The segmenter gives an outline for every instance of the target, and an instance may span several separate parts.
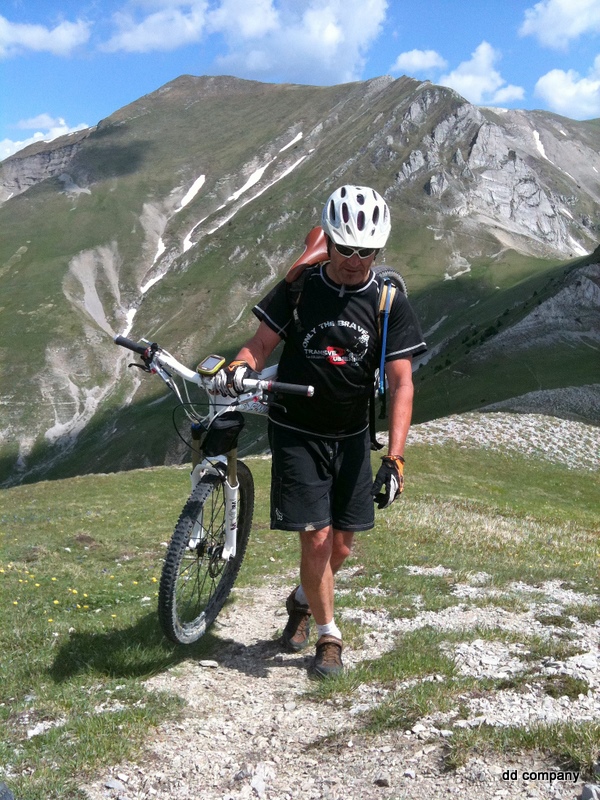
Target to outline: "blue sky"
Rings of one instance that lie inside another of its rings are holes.
[[[546,110],[577,119],[600,118],[600,0],[292,0],[85,0],[3,0],[0,10],[0,160],[35,140],[48,139],[90,125],[182,74],[203,75],[226,74],[263,81],[329,85],[389,74],[396,77],[404,74],[450,86],[474,104]]]

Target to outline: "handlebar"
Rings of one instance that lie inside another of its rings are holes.
[[[150,346],[137,343],[121,335],[118,335],[113,339],[116,344],[131,350],[143,356],[146,354]]]
[[[245,379],[243,384],[246,391],[253,391],[256,389],[263,391],[310,397],[314,396],[314,387],[309,385],[308,386],[275,381],[271,380],[249,379]]]
[[[114,339],[115,343],[140,355],[146,364],[146,371],[155,371],[173,388],[169,373],[165,373],[164,367],[170,368],[186,381],[198,384],[205,382],[198,373],[191,370],[179,363],[177,359],[154,343],[144,344],[138,343],[118,334]],[[249,393],[254,391],[273,392],[310,397],[314,396],[314,387],[280,382],[269,379],[249,379],[244,380],[244,390]]]

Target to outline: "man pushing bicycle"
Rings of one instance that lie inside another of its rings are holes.
[[[390,216],[387,204],[377,192],[368,187],[344,185],[329,197],[322,212],[323,248],[316,263],[309,252],[252,310],[260,321],[254,336],[244,345],[234,360],[217,374],[214,387],[225,397],[242,393],[242,380],[263,369],[269,356],[283,339],[284,344],[278,370],[279,381],[311,385],[315,388],[313,400],[279,395],[269,410],[269,438],[272,455],[271,529],[300,532],[300,583],[286,599],[288,618],[281,641],[287,651],[300,652],[308,645],[312,616],[317,628],[316,654],[309,671],[312,676],[322,678],[342,672],[342,635],[334,619],[334,576],[351,552],[354,533],[374,528],[374,499],[380,509],[389,506],[403,491],[404,447],[411,420],[413,397],[412,358],[426,350],[417,318],[403,293],[395,292],[387,318],[383,360],[389,391],[389,448],[373,482],[370,459],[369,407],[382,344],[379,321],[383,282],[371,270],[376,256],[390,235]]]

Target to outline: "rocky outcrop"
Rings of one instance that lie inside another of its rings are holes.
[[[83,141],[89,135],[91,128],[87,130],[63,137],[52,142],[44,142],[28,147],[0,163],[0,204],[46,179],[59,176],[67,171],[73,159],[80,149]]]
[[[597,425],[600,421],[600,384],[591,384],[582,386],[534,391],[486,406],[481,410],[485,412],[496,412],[507,411],[519,414],[546,414],[553,413],[562,420],[576,420]],[[597,442],[595,453],[589,457],[589,464],[591,469],[598,469],[598,452],[600,452],[600,442]],[[565,462],[568,466],[573,449],[573,440],[569,440],[566,444],[565,451]],[[590,439],[594,436],[596,429],[589,425],[588,430]]]
[[[544,257],[555,256],[566,258],[587,254],[595,244],[597,217],[594,211],[600,191],[600,181],[589,180],[590,169],[600,176],[600,158],[594,148],[578,141],[578,158],[564,140],[567,134],[561,127],[557,129],[552,118],[535,117],[527,112],[487,113],[465,102],[452,109],[448,107],[448,93],[432,86],[414,100],[405,112],[396,137],[388,137],[388,142],[407,140],[418,130],[422,138],[405,155],[396,175],[394,193],[399,196],[412,185],[420,186],[440,213],[464,221],[469,228],[477,227],[496,236],[502,245],[527,253]],[[587,174],[587,181],[580,181],[575,175]]]

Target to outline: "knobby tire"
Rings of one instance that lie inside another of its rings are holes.
[[[383,278],[387,279],[399,289],[404,295],[408,295],[407,286],[405,281],[401,274],[395,269],[386,265],[381,265],[373,268],[373,272]]]
[[[254,486],[251,472],[243,462],[237,461],[239,488],[237,544],[235,557],[225,561],[220,558],[225,540],[224,476],[208,474],[202,477],[183,508],[167,550],[160,581],[158,607],[159,620],[165,636],[176,644],[190,644],[198,640],[212,624],[228,598],[239,571],[247,548],[254,508]]]

